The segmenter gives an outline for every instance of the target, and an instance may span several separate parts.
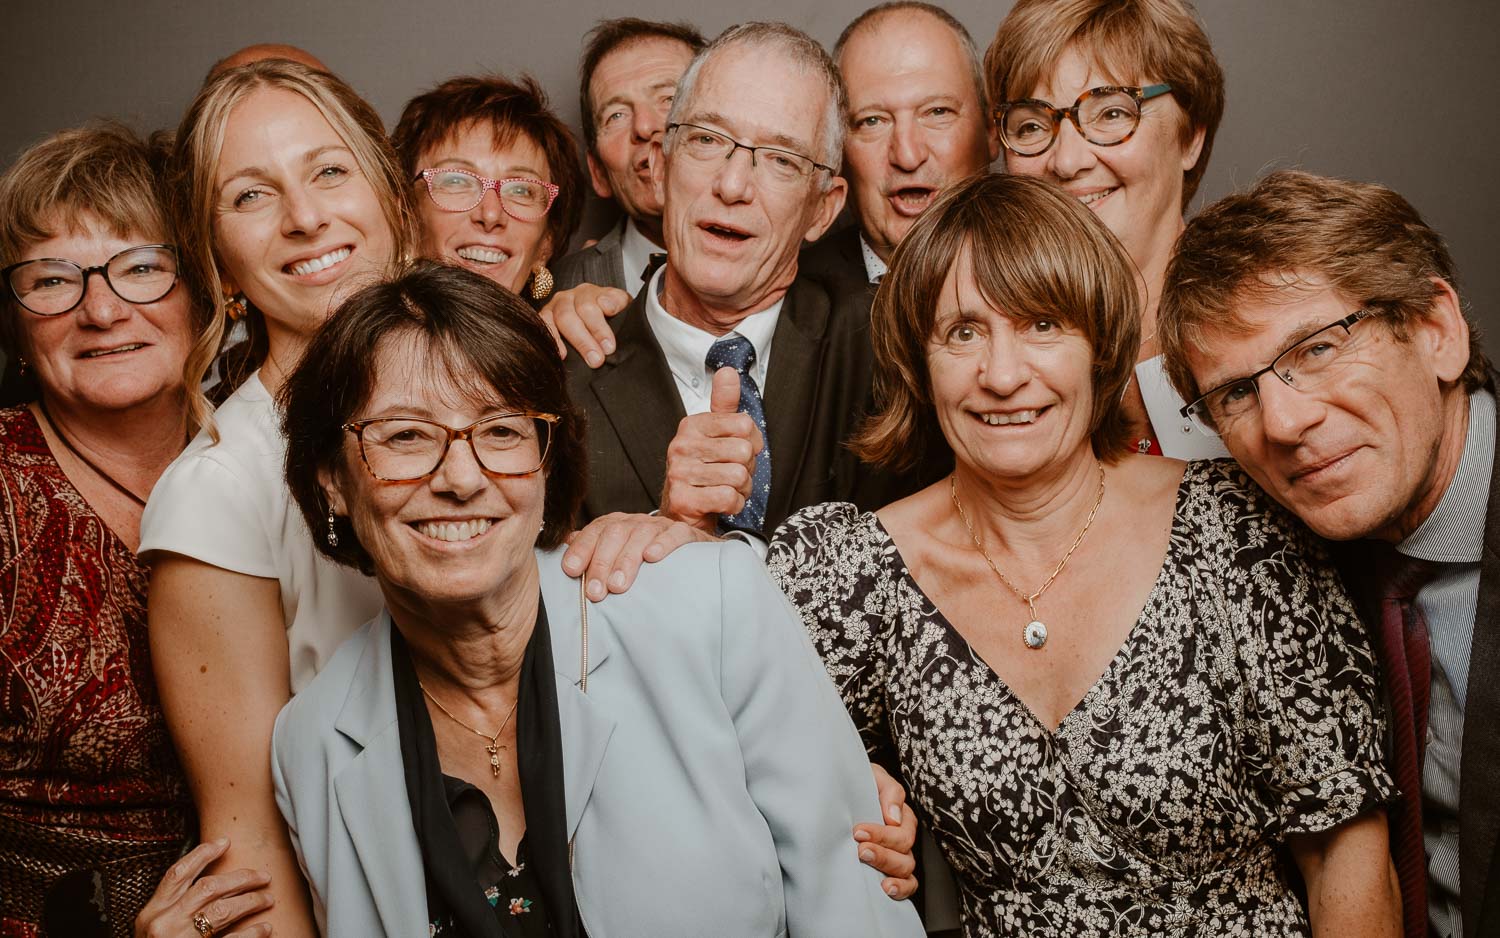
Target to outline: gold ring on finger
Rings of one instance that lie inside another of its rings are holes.
[[[211,923],[204,913],[200,911],[195,913],[192,918],[192,923],[194,928],[202,938],[211,938],[214,934],[214,929]]]

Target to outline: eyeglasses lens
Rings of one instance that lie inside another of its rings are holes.
[[[364,426],[361,438],[365,460],[372,474],[387,481],[403,481],[423,478],[437,470],[443,458],[448,439],[447,427],[423,421],[404,419],[377,420]],[[474,453],[482,467],[492,473],[507,475],[526,475],[540,469],[548,448],[550,426],[547,421],[521,415],[504,415],[475,426],[470,437]]]
[[[1081,134],[1091,143],[1106,146],[1120,143],[1131,135],[1139,124],[1140,109],[1134,97],[1123,91],[1109,91],[1103,93],[1086,95],[1077,107],[1077,121]],[[1002,127],[1007,144],[1017,153],[1023,155],[1036,155],[1050,147],[1056,132],[1055,122],[1057,118],[1052,110],[1038,105],[1021,104],[1009,107],[1004,111]]]
[[[482,201],[486,187],[485,180],[465,172],[450,171],[430,174],[427,178],[429,194],[435,204],[447,211],[459,212],[470,211]],[[507,211],[515,217],[528,219],[539,217],[548,211],[550,199],[548,189],[538,181],[512,178],[495,187]]]
[[[84,271],[78,264],[62,260],[38,260],[18,267],[10,273],[10,288],[25,308],[40,315],[59,315],[76,307],[85,292]],[[177,258],[171,250],[162,247],[146,246],[121,252],[111,259],[106,268],[107,283],[121,299],[134,303],[144,304],[158,301],[170,291],[177,278]]]

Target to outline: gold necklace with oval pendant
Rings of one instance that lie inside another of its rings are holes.
[[[1022,632],[1023,643],[1030,649],[1039,650],[1046,644],[1048,637],[1048,627],[1037,617],[1034,602],[1050,587],[1084,539],[1102,503],[1105,491],[1105,476],[1102,464],[1096,461],[1099,477],[1097,496],[1084,524],[1072,544],[1052,572],[1037,590],[1028,595],[1016,586],[1001,572],[985,550],[977,534],[964,511],[957,494],[956,473],[950,477],[950,497],[957,512],[975,547],[999,580],[1027,605],[1030,617]]]

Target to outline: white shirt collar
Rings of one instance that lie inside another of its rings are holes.
[[[764,390],[772,339],[784,301],[784,297],[766,309],[747,316],[727,336],[717,336],[676,318],[663,307],[661,299],[665,270],[665,265],[655,273],[649,287],[645,306],[647,322],[656,337],[680,391],[684,386],[702,390],[705,402],[707,398],[706,384],[694,385],[694,381],[710,377],[706,363],[707,354],[715,342],[735,333],[749,340],[757,355],[750,373],[760,388]],[[688,406],[687,413],[695,413]]]
[[[642,274],[650,260],[650,255],[662,250],[649,240],[639,229],[634,220],[627,216],[622,222],[621,249],[621,256],[625,287],[634,297],[644,284]]]
[[[859,242],[863,260],[868,279],[871,284],[878,284],[881,279],[888,271],[888,266],[878,255],[870,245],[861,230],[859,237]]]

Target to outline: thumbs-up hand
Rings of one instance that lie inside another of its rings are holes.
[[[684,417],[668,449],[666,479],[660,505],[661,515],[710,531],[716,527],[720,515],[733,515],[742,509],[750,493],[757,454],[764,448],[764,440],[753,419],[739,410],[740,376],[733,368],[722,367],[713,376],[709,412]]]

